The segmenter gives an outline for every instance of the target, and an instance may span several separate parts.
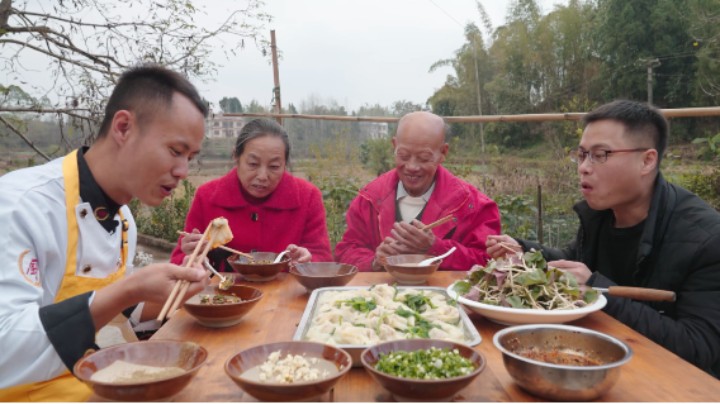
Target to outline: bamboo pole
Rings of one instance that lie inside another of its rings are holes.
[[[275,105],[275,114],[281,115],[282,111],[279,75],[279,71],[277,49],[275,33],[275,30],[271,30],[271,41],[272,61],[273,69],[274,89],[273,89]],[[277,122],[282,125],[282,117],[276,116]]]
[[[447,116],[442,118],[448,123],[476,123],[499,122],[536,122],[559,121],[576,121],[581,120],[586,113],[582,112],[564,113],[525,114],[509,115],[458,116]],[[263,117],[293,119],[306,119],[336,121],[396,123],[400,118],[396,117],[343,116],[339,115],[282,114],[281,114],[240,113],[238,114],[225,114],[225,116],[254,117]],[[660,110],[666,118],[677,118],[700,117],[720,116],[720,106],[708,107],[665,109]]]

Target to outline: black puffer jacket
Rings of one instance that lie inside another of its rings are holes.
[[[653,198],[640,243],[633,275],[637,286],[670,290],[677,292],[677,302],[639,302],[624,298],[610,297],[604,311],[683,358],[715,376],[720,378],[720,214],[691,192],[667,182],[660,174],[656,181]],[[580,227],[575,240],[563,249],[546,248],[536,243],[518,240],[525,249],[540,249],[547,260],[564,259],[583,262],[592,270],[598,253],[608,253],[596,251],[602,221],[611,219],[612,211],[594,211],[584,201],[575,205],[574,209],[580,218]],[[616,283],[595,271],[588,283],[594,286],[606,287]]]

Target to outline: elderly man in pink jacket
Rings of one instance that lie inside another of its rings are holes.
[[[359,194],[352,202],[346,215],[347,229],[341,241],[337,244],[335,252],[337,261],[356,265],[361,271],[382,270],[381,262],[384,257],[400,254],[422,254],[439,255],[456,246],[455,252],[443,260],[442,268],[450,270],[467,270],[476,264],[485,264],[489,257],[486,251],[485,241],[488,235],[500,234],[500,216],[496,203],[472,185],[456,177],[441,166],[447,155],[449,147],[445,140],[448,127],[440,116],[427,112],[421,111],[407,114],[400,119],[396,135],[393,140],[396,168],[380,176],[360,190]],[[430,230],[423,230],[421,227],[451,214],[455,219]]]

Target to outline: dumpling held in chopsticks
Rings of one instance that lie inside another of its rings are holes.
[[[217,218],[213,219],[209,237],[211,245],[211,250],[225,244],[232,240],[233,235],[229,227],[228,220],[222,216]]]

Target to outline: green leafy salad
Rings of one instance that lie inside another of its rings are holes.
[[[456,282],[453,288],[458,294],[470,300],[477,301],[481,303],[514,308],[555,310],[560,309],[571,309],[583,307],[596,301],[598,297],[598,292],[590,288],[580,287],[575,277],[571,274],[556,268],[550,268],[540,251],[532,251],[496,260],[490,260],[485,267],[477,265],[472,268],[464,280]]]
[[[472,362],[468,359],[459,354],[458,350],[441,349],[433,347],[414,351],[398,351],[385,354],[380,354],[379,359],[375,366],[376,370],[392,375],[405,378],[424,379],[444,379],[466,375],[472,372],[475,368]]]

